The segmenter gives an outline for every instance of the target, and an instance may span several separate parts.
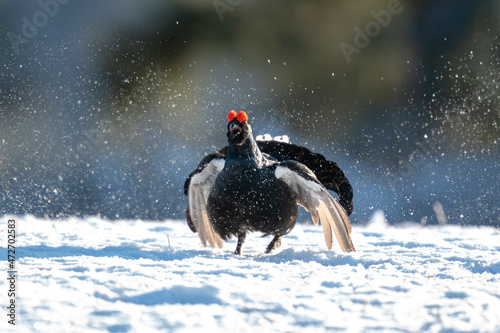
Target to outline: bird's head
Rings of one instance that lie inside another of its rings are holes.
[[[248,138],[252,138],[252,131],[251,127],[248,123],[248,116],[245,111],[241,111],[237,114],[235,110],[231,110],[228,115],[228,130],[227,135],[229,143],[234,145],[239,146],[246,142]]]

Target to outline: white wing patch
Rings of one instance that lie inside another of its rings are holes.
[[[282,136],[277,136],[272,139],[275,141],[286,143],[290,143],[290,140],[288,135],[280,135]]]
[[[196,228],[200,239],[203,246],[206,247],[207,241],[212,248],[218,247],[222,248],[223,242],[222,238],[215,232],[208,216],[207,203],[209,195],[214,186],[217,177],[224,167],[225,163],[224,159],[220,158],[216,158],[209,162],[202,171],[193,176],[190,182],[188,193],[188,202],[189,210],[192,221]]]
[[[269,134],[263,134],[265,135],[260,135],[256,136],[255,140],[258,141],[271,141],[272,139],[271,135]]]
[[[351,224],[347,215],[335,198],[318,182],[304,178],[298,173],[285,166],[276,166],[275,176],[280,179],[288,185],[296,195],[298,204],[304,207],[311,215],[314,223],[317,225],[319,220],[321,220],[326,244],[328,249],[331,250],[333,242],[332,229],[340,246],[344,252],[348,252],[355,251],[350,235],[351,231]]]
[[[286,143],[290,143],[290,139],[288,135],[277,136],[273,138],[270,134],[263,134],[265,135],[260,135],[256,136],[255,140],[258,141],[274,141]]]

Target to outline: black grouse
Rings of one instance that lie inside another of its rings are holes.
[[[327,247],[330,251],[332,244],[332,229],[342,250],[348,252],[355,250],[350,236],[351,224],[348,216],[352,211],[352,188],[341,169],[334,162],[328,161],[321,155],[292,144],[274,141],[255,141],[248,120],[248,115],[243,111],[236,113],[233,109],[228,116],[228,145],[217,153],[206,156],[189,176],[184,184],[184,192],[188,197],[187,222],[192,231],[198,233],[203,246],[220,247],[234,235],[238,237],[235,253],[240,255],[247,231],[256,231],[275,236],[266,249],[267,254],[281,244],[281,238],[292,230],[295,225],[298,214],[298,204],[310,212],[314,223],[321,221]],[[332,196],[327,189],[335,191],[339,196],[340,205]]]

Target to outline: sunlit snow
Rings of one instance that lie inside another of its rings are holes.
[[[402,223],[399,227],[387,226],[383,213],[377,212],[368,226],[354,226],[352,238],[358,252],[345,254],[336,246],[333,251],[326,251],[321,228],[313,225],[298,225],[289,235],[284,237],[282,246],[269,255],[263,254],[269,239],[250,233],[240,258],[234,255],[235,241],[225,245],[222,250],[203,249],[197,235],[191,232],[183,221],[150,222],[122,221],[110,222],[95,218],[49,221],[28,217],[17,218],[18,298],[19,309],[16,327],[8,325],[4,315],[0,325],[2,332],[215,332],[308,332],[320,332],[338,330],[351,332],[378,331],[427,332],[457,331],[498,332],[500,328],[500,242],[500,230],[488,227],[426,226]],[[6,279],[0,279],[0,291],[6,291]]]

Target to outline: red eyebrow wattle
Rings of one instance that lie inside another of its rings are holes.
[[[235,110],[231,110],[228,115],[228,121],[230,122],[234,120],[237,116],[237,114]]]
[[[248,116],[246,112],[244,111],[240,111],[237,115],[237,119],[240,123],[244,123],[243,122],[248,120]]]

